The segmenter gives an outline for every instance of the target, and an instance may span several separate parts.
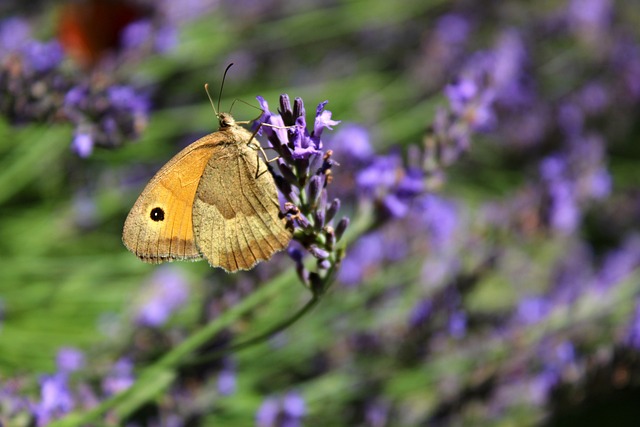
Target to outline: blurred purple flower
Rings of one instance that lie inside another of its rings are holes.
[[[363,163],[368,161],[374,156],[374,151],[371,145],[369,132],[365,127],[355,124],[347,124],[342,126],[334,135],[329,142],[330,147],[335,151],[338,158],[349,159],[350,163],[352,161]]]
[[[462,75],[454,82],[447,85],[445,89],[445,93],[449,100],[452,111],[473,130],[480,131],[485,131],[492,128],[495,122],[495,114],[493,110],[493,105],[495,97],[495,93],[492,89],[481,87],[481,82],[482,76],[478,76],[476,72],[470,75]]]
[[[583,132],[584,124],[584,116],[580,107],[573,103],[566,102],[561,105],[558,110],[558,124],[567,136],[576,136]]]
[[[594,38],[600,36],[609,26],[611,22],[613,10],[611,0],[570,0],[567,9],[567,19],[570,28],[590,38]]]
[[[77,153],[79,157],[85,158],[89,157],[93,151],[94,143],[93,137],[90,133],[86,132],[77,132],[73,138],[71,146],[73,151]]]
[[[64,53],[61,46],[58,41],[42,42],[33,41],[25,45],[23,49],[23,55],[28,65],[37,72],[46,72],[58,66],[62,61],[64,57]]]
[[[23,18],[11,17],[0,22],[0,59],[8,53],[17,51],[21,49],[31,41],[31,30],[29,24]]]
[[[158,268],[144,291],[144,300],[135,317],[137,324],[150,327],[159,327],[165,324],[173,312],[179,308],[187,301],[189,293],[189,289],[184,276],[179,268],[172,266],[163,266]]]
[[[148,108],[148,103],[146,98],[139,95],[132,87],[124,85],[114,85],[107,88],[107,95],[113,107],[120,109],[128,109],[134,111],[146,111]]]
[[[459,219],[456,205],[451,201],[437,195],[431,194],[427,194],[418,198],[415,211],[420,215],[420,221],[427,227],[429,243],[434,247],[434,251],[439,251],[449,246],[453,241],[457,229],[459,225]]]
[[[574,188],[572,184],[567,181],[551,181],[549,186],[550,206],[550,224],[552,228],[561,233],[566,234],[573,233],[577,228],[579,224],[581,215],[575,197]]]
[[[303,398],[299,393],[293,392],[288,392],[284,397],[282,401],[282,406],[283,412],[287,415],[292,418],[296,418],[301,419],[306,413],[306,407],[305,402]]]
[[[159,6],[169,22],[173,23],[175,25],[180,25],[193,20],[201,18],[205,15],[214,11],[219,7],[220,0],[188,0],[180,2],[176,2],[171,0],[160,0]]]
[[[281,398],[269,397],[262,403],[256,415],[256,427],[296,427],[302,425],[302,419],[306,413],[306,407],[305,402],[301,395],[295,392],[290,392]]]
[[[549,202],[548,210],[549,222],[552,228],[559,232],[567,234],[572,233],[578,226],[580,219],[580,212],[577,203],[574,185],[566,179],[565,172],[568,168],[567,162],[565,158],[558,156],[549,156],[542,161],[540,165],[540,172],[548,192]]]
[[[370,269],[384,259],[386,242],[380,232],[373,232],[362,236],[348,249],[346,257],[343,261],[339,274],[339,280],[346,285],[355,285],[361,283]]]
[[[133,368],[133,364],[128,358],[122,358],[115,363],[102,381],[102,387],[103,391],[107,396],[111,396],[129,388],[134,383]]]
[[[640,299],[637,298],[634,312],[632,316],[626,332],[625,342],[633,348],[640,351]]]
[[[226,358],[223,363],[223,369],[219,372],[218,377],[217,384],[218,390],[220,394],[225,396],[232,395],[236,390],[236,374],[235,365],[231,359]]]
[[[85,358],[83,353],[75,348],[66,347],[59,350],[57,356],[57,366],[60,372],[69,373],[76,371],[83,368],[85,363]]]
[[[398,154],[392,154],[384,156],[377,156],[369,166],[357,173],[356,180],[358,186],[364,193],[374,195],[381,192],[384,193],[396,185],[400,177],[403,172],[402,167],[402,160]]]
[[[416,304],[411,311],[409,315],[409,320],[408,322],[410,327],[413,328],[419,327],[425,324],[432,312],[433,308],[433,302],[429,299],[423,299]]]
[[[448,331],[451,336],[455,339],[461,339],[465,337],[467,332],[467,317],[464,311],[459,310],[452,313],[449,318],[448,327]]]
[[[176,28],[170,25],[166,25],[161,27],[156,30],[154,46],[156,50],[160,53],[164,53],[169,52],[176,48],[179,42],[178,37],[178,32]]]
[[[529,397],[532,403],[542,406],[548,401],[551,392],[558,382],[558,374],[554,371],[544,370],[533,377],[529,383]]]
[[[415,198],[425,190],[424,177],[423,171],[416,168],[405,168],[402,159],[398,153],[392,153],[387,155],[378,156],[366,167],[360,170],[355,177],[357,186],[362,196],[378,201],[392,217],[399,218],[406,216]]]
[[[270,397],[265,399],[258,410],[256,416],[256,426],[261,427],[271,427],[275,426],[279,411],[279,404],[278,400],[274,397]]]
[[[373,401],[366,404],[365,413],[365,425],[369,427],[384,427],[389,425],[390,417],[390,404],[386,402],[377,399]]]
[[[141,20],[135,21],[126,26],[123,30],[121,36],[121,44],[124,49],[134,49],[139,48],[152,39],[154,29],[150,20],[145,19]]]
[[[518,304],[516,311],[516,319],[524,325],[532,325],[537,323],[544,319],[548,314],[550,310],[550,306],[548,302],[545,298],[537,296],[532,297],[526,297],[521,299]]]
[[[40,381],[41,391],[41,397],[39,402],[34,405],[33,412],[35,414],[38,426],[44,426],[48,424],[53,420],[71,411],[74,407],[74,401],[68,386],[67,377],[66,373],[59,373],[42,377]]]
[[[450,13],[439,17],[435,24],[435,33],[439,40],[440,40],[447,44],[460,44],[467,40],[470,32],[470,24],[467,19],[457,14]]]
[[[636,234],[631,234],[625,239],[620,248],[611,252],[606,255],[596,276],[596,286],[600,289],[607,289],[618,284],[635,271],[640,265],[640,235]]]
[[[601,113],[610,105],[611,99],[610,100],[611,95],[606,87],[602,83],[593,81],[588,83],[585,87],[582,88],[577,97],[580,106],[585,112],[592,115]]]

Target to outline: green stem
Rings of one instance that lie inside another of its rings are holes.
[[[103,418],[106,412],[112,412],[117,420],[121,420],[145,403],[159,395],[169,387],[175,377],[175,370],[185,359],[212,339],[215,335],[258,306],[263,305],[269,299],[283,292],[284,288],[295,281],[295,271],[287,270],[248,296],[242,301],[202,328],[194,333],[156,362],[141,371],[135,383],[129,388],[106,400],[96,407],[84,412],[73,412],[49,425],[53,427],[72,427],[81,426],[96,422]],[[309,311],[317,302],[309,305],[304,312]]]

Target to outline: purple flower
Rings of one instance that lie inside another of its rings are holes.
[[[557,231],[566,234],[571,233],[578,227],[581,215],[576,197],[575,185],[567,179],[566,174],[569,166],[565,158],[558,156],[551,156],[544,159],[540,165],[540,172],[545,182],[549,198],[548,214],[551,227]]]
[[[460,15],[451,13],[442,16],[435,22],[435,33],[440,40],[447,44],[460,44],[467,40],[471,28],[468,20],[461,16]]]
[[[290,392],[281,398],[270,397],[265,400],[260,407],[256,415],[256,425],[259,427],[292,427],[301,426],[302,419],[306,413],[306,406],[302,396],[294,392]]]
[[[402,166],[402,160],[399,155],[394,154],[383,156],[377,156],[371,164],[366,168],[360,171],[356,176],[356,182],[359,188],[366,194],[374,195],[380,193],[384,194],[398,183],[399,179],[403,172]]]
[[[375,153],[371,145],[369,133],[365,127],[354,124],[346,124],[341,127],[339,131],[336,132],[334,136],[329,142],[330,147],[336,152],[336,155],[348,160],[350,162],[354,161],[359,162],[366,162],[370,160]]]
[[[546,317],[550,310],[549,304],[547,300],[541,297],[536,296],[534,297],[525,297],[519,301],[516,311],[516,318],[525,325],[530,325],[538,323]]]
[[[267,101],[259,95],[257,99],[261,106],[263,113],[257,123],[265,123],[259,130],[265,133],[276,150],[280,147],[289,147],[292,160],[309,160],[312,155],[320,154],[322,148],[321,135],[324,128],[330,128],[340,122],[331,119],[331,112],[324,109],[328,101],[321,102],[317,107],[313,132],[308,132],[301,99],[296,98],[294,105],[298,106],[298,111],[288,112],[286,121],[281,115],[271,113]],[[287,96],[283,104],[289,106],[289,100]]]
[[[84,367],[85,361],[84,354],[80,351],[74,348],[62,348],[58,351],[57,358],[57,365],[60,372],[69,373],[76,371]]]
[[[567,181],[552,181],[549,186],[550,206],[550,224],[553,229],[564,234],[569,234],[575,231],[579,225],[581,214],[575,198],[575,193],[573,185]]]
[[[312,138],[319,149],[322,149],[322,145],[320,140],[322,132],[325,128],[332,130],[332,126],[334,126],[340,123],[340,121],[333,120],[331,119],[332,115],[331,111],[325,110],[325,106],[327,105],[328,101],[324,101],[317,106]]]
[[[123,48],[128,49],[134,49],[139,48],[149,41],[152,37],[153,33],[153,27],[150,20],[141,20],[135,21],[129,24],[122,30],[121,39]]]
[[[349,285],[355,285],[361,283],[365,277],[367,272],[373,266],[379,263],[384,257],[386,243],[382,235],[376,231],[360,237],[348,250],[347,255],[343,261],[341,269],[339,273],[339,280],[343,283]]]
[[[107,396],[113,395],[129,388],[134,383],[133,368],[133,364],[129,359],[123,358],[116,362],[109,372],[102,381],[102,389]]]
[[[64,106],[69,109],[76,108],[82,108],[83,103],[87,100],[88,94],[88,88],[83,85],[79,85],[71,88],[66,94],[64,100]]]
[[[467,332],[467,318],[466,314],[462,311],[456,311],[449,316],[448,330],[450,335],[455,339],[460,339],[464,338]]]
[[[636,300],[636,306],[629,325],[625,341],[632,347],[640,351],[640,300]]]
[[[577,104],[569,103],[565,103],[560,106],[558,113],[558,124],[567,136],[574,136],[578,135],[583,131],[584,123],[584,114]]]
[[[429,233],[428,236],[432,245],[439,250],[448,246],[453,240],[459,222],[457,209],[454,203],[439,196],[432,194],[427,194],[418,199],[416,211],[420,216]]]
[[[597,82],[591,82],[584,86],[578,95],[578,101],[581,107],[586,112],[590,114],[597,114],[602,113],[611,103],[610,94],[604,84]]]
[[[582,33],[589,38],[599,36],[610,24],[612,17],[612,5],[610,0],[571,0],[568,5],[567,14],[568,23],[572,29]]]
[[[161,27],[156,30],[154,46],[157,52],[164,53],[169,52],[175,49],[179,42],[178,37],[178,33],[175,27],[168,25],[166,25]]]
[[[640,266],[640,236],[636,234],[630,234],[625,240],[619,249],[613,251],[606,255],[602,263],[601,267],[596,276],[597,286],[602,289],[607,289],[621,282]]]
[[[30,66],[37,72],[46,72],[58,66],[62,62],[64,55],[61,45],[57,41],[45,42],[40,42],[34,41],[24,45],[23,52],[24,57]]]
[[[467,105],[476,97],[480,90],[478,84],[475,80],[463,78],[449,84],[445,88],[445,93],[449,100],[452,111],[459,114],[463,114]]]
[[[43,426],[49,424],[49,422],[71,411],[74,407],[74,401],[68,386],[67,379],[67,375],[63,373],[56,374],[42,377],[40,381],[41,391],[41,397],[39,402],[34,405],[33,411],[36,417],[38,426]]]
[[[273,397],[268,397],[270,398],[265,399],[258,410],[256,416],[256,425],[259,427],[274,427],[278,416],[279,410],[279,403],[277,399]]]
[[[107,95],[114,108],[131,111],[135,114],[140,114],[147,115],[149,108],[149,103],[147,97],[142,94],[137,92],[133,87],[124,85],[115,85],[109,87],[107,90]]]
[[[0,58],[9,52],[16,52],[31,41],[31,30],[29,25],[23,18],[12,17],[0,22]]]
[[[529,384],[529,392],[531,401],[535,404],[542,405],[547,402],[550,393],[557,384],[558,382],[558,374],[554,371],[543,370],[543,371],[534,376]]]
[[[77,132],[73,138],[71,147],[73,151],[77,153],[79,157],[85,158],[89,157],[93,151],[94,144],[94,140],[91,133],[85,132]]]
[[[288,392],[284,397],[282,401],[282,408],[284,413],[291,418],[295,418],[299,419],[303,417],[306,413],[306,407],[305,402],[303,398],[299,393],[293,392]]]
[[[356,173],[356,183],[362,197],[372,199],[381,203],[387,213],[393,217],[400,218],[406,216],[415,198],[425,190],[424,177],[424,172],[417,168],[405,168],[399,154],[393,153],[387,155],[375,157],[370,165]]]
[[[236,389],[236,376],[235,365],[232,360],[227,358],[224,362],[222,371],[218,374],[218,378],[217,382],[218,390],[221,395],[227,396],[235,393]]]
[[[189,289],[184,277],[178,268],[171,266],[164,266],[157,269],[145,292],[144,302],[137,312],[136,319],[138,324],[150,327],[159,327],[166,323],[171,314],[185,303],[188,298]]]
[[[479,131],[486,131],[493,127],[495,122],[495,114],[493,110],[495,95],[494,91],[490,88],[482,89],[478,86],[478,82],[464,77],[462,77],[455,82],[448,85],[445,89],[445,93],[449,99],[452,111],[458,115],[466,123],[474,130]]]
[[[255,124],[258,133],[266,136],[271,146],[279,155],[277,164],[280,174],[274,174],[275,181],[284,201],[283,214],[293,231],[294,238],[307,252],[317,260],[316,271],[310,273],[300,260],[300,252],[294,251],[290,252],[295,256],[297,276],[315,293],[322,293],[329,279],[333,280],[336,268],[344,253],[337,250],[336,242],[340,240],[349,223],[349,218],[343,218],[334,225],[333,221],[340,206],[339,198],[329,199],[327,187],[333,179],[332,170],[335,163],[331,150],[324,152],[321,138],[324,128],[330,128],[339,122],[331,119],[331,113],[325,109],[326,101],[320,104],[316,110],[314,129],[309,133],[306,127],[304,102],[300,98],[296,98],[292,106],[289,96],[283,93],[280,97],[279,115],[270,111],[266,100],[258,95],[257,99],[262,108],[262,114]]]
[[[365,411],[365,421],[367,426],[374,427],[383,427],[389,425],[390,415],[390,404],[387,402],[378,400],[367,403]]]

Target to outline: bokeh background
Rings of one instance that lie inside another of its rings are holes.
[[[640,8],[635,0],[462,1],[412,0],[326,0],[52,1],[22,2],[7,0],[0,5],[0,417],[2,425],[256,426],[636,425],[640,415],[640,274],[640,119]],[[296,276],[294,261],[284,252],[251,271],[228,275],[201,262],[146,266],[120,243],[123,220],[148,178],[177,151],[218,126],[202,86],[208,81],[215,98],[225,67],[233,61],[220,102],[238,118],[251,121],[260,114],[255,96],[263,96],[275,112],[280,93],[304,99],[309,124],[316,106],[325,99],[338,125],[323,134],[324,148],[333,150],[336,162],[327,194],[341,199],[341,214],[352,222],[342,243],[347,253],[335,282],[313,311],[270,339],[235,352],[225,348],[257,335],[295,314],[312,296]]]

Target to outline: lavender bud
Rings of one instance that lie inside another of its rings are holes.
[[[296,185],[297,183],[297,179],[294,174],[293,171],[289,165],[281,159],[278,162],[278,166],[282,174],[282,176],[286,181],[292,185]]]
[[[295,118],[300,117],[304,117],[305,116],[305,112],[303,100],[301,98],[297,97],[296,99],[295,97],[294,103],[293,114]]]
[[[319,259],[326,259],[328,258],[330,254],[326,250],[319,248],[315,245],[311,245],[309,248],[309,252],[315,257]]]
[[[324,270],[328,270],[331,266],[331,262],[328,261],[330,260],[325,259],[323,260],[318,260],[318,261],[317,265],[319,269]]]
[[[319,231],[320,229],[321,231],[324,226],[325,222],[325,214],[324,210],[317,210],[313,212],[313,213],[315,229]]]
[[[337,242],[341,239],[349,224],[349,218],[347,217],[343,217],[337,225],[335,231],[335,236]]]
[[[332,226],[326,226],[323,231],[325,232],[326,246],[331,250],[332,250],[335,244],[336,240],[335,232]]]
[[[287,251],[288,251],[289,256],[293,259],[296,264],[296,265],[301,264],[302,264],[303,254],[301,250],[295,247],[289,247]]]
[[[291,192],[292,192],[292,187],[290,183],[281,176],[277,175],[273,175],[274,179],[274,180],[279,191],[283,194],[287,194]]]
[[[319,199],[317,203],[317,210],[322,211],[324,216],[326,214],[325,209],[326,211],[327,201],[327,192],[325,191],[321,191]],[[326,181],[325,179],[325,183],[324,187],[326,187]]]
[[[312,227],[308,219],[301,213],[299,213],[295,218],[297,222],[300,227],[306,230],[308,230]]]
[[[295,122],[294,115],[288,95],[282,94],[280,97],[280,105],[279,112],[283,120],[286,125],[291,125]]]
[[[323,180],[319,175],[314,175],[310,180],[308,188],[309,204],[314,209],[317,205],[318,199],[322,191],[323,185]]]
[[[325,215],[325,220],[327,223],[331,221],[335,216],[340,208],[341,203],[339,199],[335,198],[326,210]]]
[[[287,201],[288,200],[292,203],[290,204],[300,205],[301,203],[299,196],[297,195],[295,191],[292,191],[288,193],[284,193],[286,194]]]

